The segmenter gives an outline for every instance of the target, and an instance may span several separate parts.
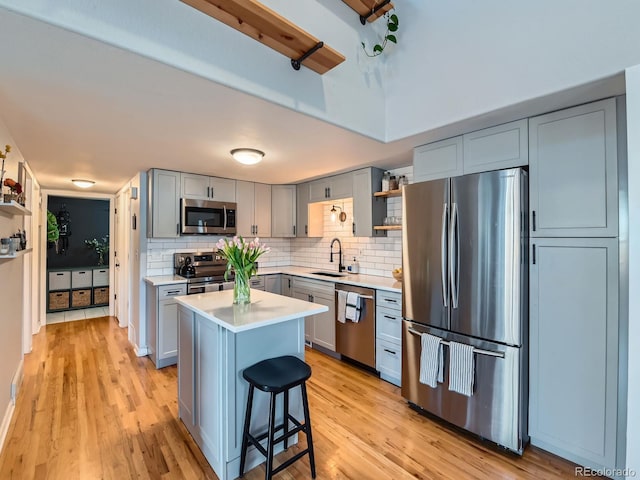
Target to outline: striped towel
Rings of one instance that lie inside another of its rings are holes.
[[[437,388],[437,382],[443,383],[443,361],[442,338],[426,333],[422,333],[421,336],[420,374],[420,382],[433,388]]]
[[[473,394],[475,365],[474,364],[474,350],[473,346],[450,341],[449,344],[450,364],[449,381],[449,390],[471,397]]]
[[[350,320],[355,323],[358,323],[360,320],[361,306],[360,294],[353,292],[348,292],[346,302],[345,316],[346,320]]]
[[[337,317],[337,321],[341,323],[346,323],[346,310],[347,292],[343,290],[338,290],[338,294]]]

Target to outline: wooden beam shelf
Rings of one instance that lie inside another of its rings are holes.
[[[15,215],[21,215],[26,216],[31,215],[31,212],[23,206],[15,201],[8,202],[0,202],[0,214],[7,217],[11,217]]]
[[[183,2],[275,50],[291,59],[292,67],[297,70],[303,65],[319,74],[324,74],[345,60],[344,56],[275,12],[255,0],[180,0]]]
[[[342,1],[359,14],[361,23],[364,25],[367,21],[371,23],[391,10],[394,9],[394,5],[390,1],[374,0],[344,0]]]

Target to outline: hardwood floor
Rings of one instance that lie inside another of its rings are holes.
[[[156,370],[149,359],[136,357],[127,339],[127,330],[119,328],[113,316],[83,321],[48,325],[33,339],[33,352],[25,357],[25,378],[18,397],[16,408],[0,459],[0,479],[186,479],[217,478],[177,417],[176,367]],[[522,458],[499,451],[489,445],[412,411],[400,395],[400,389],[373,376],[314,351],[307,351],[307,360],[314,370],[308,385],[318,479],[528,479],[575,478],[573,464],[529,446]],[[278,475],[278,479],[311,479],[306,457]],[[264,469],[261,465],[244,475],[247,480],[264,479]],[[276,458],[280,463],[304,447],[304,439],[301,446],[293,447]]]

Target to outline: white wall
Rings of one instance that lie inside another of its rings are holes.
[[[17,371],[21,368],[23,356],[22,352],[23,342],[22,336],[23,318],[23,292],[24,256],[13,259],[0,259],[0,423],[0,448],[3,441],[13,408],[10,395],[12,380]],[[5,166],[7,173],[4,178],[10,177],[17,181],[17,163],[24,160],[3,121],[0,119],[0,144],[3,151],[6,144],[11,144],[12,150],[8,156]],[[23,228],[23,216],[8,217],[0,214],[0,237],[7,237]]]
[[[371,31],[362,28],[355,13],[340,1],[298,0],[294,2],[279,0],[262,1],[268,6],[344,55],[349,59],[322,76],[304,67],[294,72],[287,58],[243,34],[177,0],[113,0],[102,2],[88,2],[84,0],[56,0],[55,5],[50,2],[15,0],[0,0],[0,6],[123,48],[287,107],[376,138],[384,138],[384,100],[381,82],[383,63],[371,61],[361,53],[360,43]]]
[[[440,2],[425,2],[421,0],[406,0],[396,3],[400,24],[397,49],[387,59],[388,72],[385,78],[387,141],[432,129],[527,100],[539,97],[621,72],[627,67],[640,63],[640,31],[637,27],[637,20],[640,16],[640,2],[633,0],[604,1],[600,0],[542,0],[534,2],[500,0]]]
[[[636,475],[640,475],[640,322],[640,298],[637,293],[640,289],[640,64],[626,70],[627,96],[628,167],[629,191],[629,334],[628,385],[627,456],[627,467],[635,471]]]

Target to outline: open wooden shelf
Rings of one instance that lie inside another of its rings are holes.
[[[344,56],[270,9],[255,0],[180,0],[184,3],[216,19],[273,49],[291,59],[293,64],[321,43],[323,45],[299,63],[320,74],[324,74],[345,60]],[[214,44],[211,48],[218,48]]]
[[[9,202],[0,202],[0,214],[2,214],[9,217],[17,215],[29,216],[31,213],[30,211],[20,204],[14,201]]]
[[[371,13],[375,6],[381,3],[381,0],[342,0],[346,4],[362,17],[364,17],[368,22],[372,22],[394,8],[393,3],[388,3],[373,14]]]
[[[378,192],[374,192],[373,196],[378,197],[392,197],[401,196],[402,194],[402,190],[400,189],[395,189],[397,190],[382,191]]]
[[[0,259],[13,259],[23,255],[32,251],[32,248],[28,248],[24,250],[20,250],[15,253],[11,255],[0,255]]]
[[[402,229],[402,225],[387,225],[383,226],[373,226],[374,230],[400,230]]]

